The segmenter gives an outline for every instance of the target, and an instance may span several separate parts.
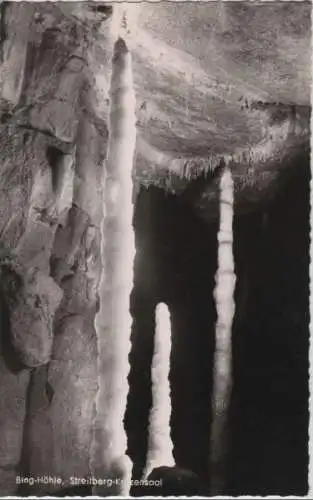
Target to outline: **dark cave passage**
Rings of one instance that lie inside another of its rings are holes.
[[[233,328],[234,380],[232,419],[232,431],[233,441],[230,474],[230,491],[234,494],[275,495],[306,495],[308,487],[308,395],[309,305],[309,237],[310,169],[308,156],[304,155],[299,158],[291,175],[267,210],[235,218],[235,258],[238,283],[236,300],[238,307]]]
[[[207,229],[205,223],[196,217],[187,205],[181,202],[179,198],[165,194],[162,190],[154,188],[140,192],[137,203],[134,222],[138,249],[135,267],[135,283],[132,301],[132,310],[134,318],[133,333],[133,347],[131,355],[130,394],[126,422],[129,433],[129,451],[138,469],[135,474],[140,476],[145,463],[148,415],[151,402],[150,386],[151,382],[150,375],[153,346],[154,324],[154,309],[157,302],[162,301],[167,303],[170,308],[172,316],[172,361],[171,371],[172,409],[172,437],[174,444],[174,454],[178,466],[189,469],[201,475],[206,475],[206,462],[208,451],[208,426],[210,407],[211,374],[207,362],[213,354],[213,337],[216,314],[211,290],[214,285],[214,277],[217,246],[215,241],[216,227]]]
[[[308,330],[309,200],[309,160],[301,158],[275,199],[267,206],[234,218],[234,248],[237,278],[236,299],[236,314],[233,328],[234,382],[230,419],[231,445],[227,493],[234,495],[303,495],[307,493],[308,439]],[[212,363],[216,314],[212,293],[217,259],[217,222],[208,223],[201,220],[182,199],[153,187],[139,192],[134,219],[137,250],[135,269],[135,282],[131,303],[133,318],[130,391],[125,421],[129,440],[129,453],[134,463],[134,477],[140,479],[146,456],[148,414],[151,403],[150,368],[153,349],[154,309],[158,301],[167,302],[172,314],[172,363],[170,376],[172,395],[172,436],[177,467],[197,473],[204,487],[200,492],[205,495],[209,481],[208,464],[212,378]],[[143,494],[135,489],[133,495]]]

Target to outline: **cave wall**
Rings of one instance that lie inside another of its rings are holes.
[[[96,335],[93,323],[97,305],[97,287],[100,270],[99,248],[102,199],[101,187],[102,171],[108,137],[106,121],[99,116],[99,89],[95,80],[99,70],[102,77],[102,91],[109,76],[104,67],[110,55],[110,42],[107,56],[104,51],[98,64],[94,33],[62,13],[57,4],[50,3],[40,4],[15,3],[1,5],[1,23],[6,28],[3,34],[2,73],[6,66],[11,77],[19,83],[10,94],[1,78],[0,222],[1,266],[0,445],[0,495],[7,495],[16,492],[16,475],[49,475],[67,479],[74,474],[83,478],[88,472],[94,398],[97,387],[96,370]],[[19,494],[47,494],[47,485],[38,484],[29,488],[20,484]],[[20,50],[18,58],[13,55],[15,50]],[[56,487],[49,485],[48,491]]]

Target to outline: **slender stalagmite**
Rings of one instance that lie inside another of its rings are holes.
[[[128,496],[131,482],[132,464],[126,453],[127,445],[127,438],[124,427],[124,415],[127,403],[130,341],[131,319],[129,308],[130,295],[133,284],[133,263],[135,254],[134,233],[132,224],[133,214],[132,193],[133,189],[132,172],[136,138],[135,98],[133,86],[131,56],[124,38],[119,36],[114,46],[110,95],[109,136],[108,152],[104,177],[104,215],[102,227],[102,246],[101,250],[103,270],[99,288],[99,309],[95,322],[98,340],[98,392],[96,402],[96,410],[92,464],[93,477],[105,477],[109,480],[105,486],[94,486],[94,494],[103,496],[114,495]]]
[[[151,374],[152,382],[152,407],[150,412],[147,460],[144,475],[146,479],[154,468],[164,466],[170,467],[175,465],[172,452],[173,446],[171,439],[170,419],[171,415],[171,403],[169,377],[171,348],[171,324],[169,310],[165,304],[161,303],[156,306],[155,321],[156,325],[154,343],[154,351]]]
[[[229,406],[232,383],[232,346],[231,339],[232,325],[235,309],[234,294],[236,278],[234,271],[233,242],[233,212],[234,190],[232,175],[229,169],[224,168],[220,181],[220,223],[218,235],[218,267],[216,275],[216,286],[214,292],[217,312],[216,335],[216,341],[213,372],[212,419],[210,453],[210,469],[211,495],[219,495],[223,494],[226,469],[227,449],[227,417]]]

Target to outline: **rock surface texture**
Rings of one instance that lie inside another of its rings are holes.
[[[177,470],[167,472],[170,495],[182,469],[192,492],[208,484],[209,431],[212,377],[208,366],[212,366],[216,315],[213,292],[217,260],[219,168],[228,163],[234,182],[236,297],[236,314],[234,320],[234,403],[232,459],[234,466],[228,478],[229,490],[235,494],[306,494],[307,363],[308,227],[304,222],[308,218],[311,6],[310,2],[215,2],[205,3],[145,2],[132,6],[130,47],[133,57],[133,73],[136,97],[137,137],[133,180],[136,193],[134,223],[136,244],[135,281],[130,303],[133,318],[130,387],[126,417],[128,452],[134,464],[134,475],[140,477],[146,458],[148,413],[151,402],[151,368],[155,305],[162,300],[171,309],[173,346],[170,377],[172,394],[172,436]],[[16,475],[61,477],[70,488],[70,477],[90,477],[90,450],[98,380],[95,317],[99,307],[98,291],[101,272],[101,226],[103,219],[103,177],[108,140],[109,89],[114,32],[112,28],[114,4],[95,2],[1,2],[0,11],[0,495],[47,494],[57,490],[55,484],[16,485]],[[267,392],[262,381],[271,372],[282,382]],[[270,371],[264,372],[263,363],[253,362],[257,345]],[[257,412],[260,417],[257,437],[248,422]],[[275,435],[282,427],[288,437],[276,446]],[[288,473],[278,469],[273,477],[270,468],[281,461]],[[277,408],[274,417],[268,408]],[[253,378],[253,389],[246,380]],[[288,463],[282,457],[293,456]]]

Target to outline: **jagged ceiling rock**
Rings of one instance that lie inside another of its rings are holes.
[[[158,149],[180,155],[193,156],[210,156],[234,153],[237,148],[256,144],[263,139],[270,117],[265,109],[253,109],[252,103],[257,101],[288,104],[310,105],[310,4],[302,4],[276,2],[269,4],[261,4],[236,2],[214,3],[165,3],[156,5],[147,3],[140,5],[137,22],[139,27],[134,37],[135,80],[138,88],[139,108],[139,122],[146,140]]]
[[[138,122],[140,133],[137,161],[147,185],[162,172],[163,185],[180,192],[185,190],[184,178],[196,178],[204,172],[214,171],[222,159],[230,163],[234,175],[236,198],[241,207],[257,201],[272,188],[284,167],[291,164],[294,157],[308,147],[309,136],[311,59],[310,44],[310,3],[277,2],[265,3],[234,2],[184,3],[145,3],[138,9],[136,22],[138,27],[133,38],[134,64],[138,103]],[[218,184],[208,174],[208,182],[197,183],[197,203],[202,212],[212,213],[211,201],[217,200]]]

